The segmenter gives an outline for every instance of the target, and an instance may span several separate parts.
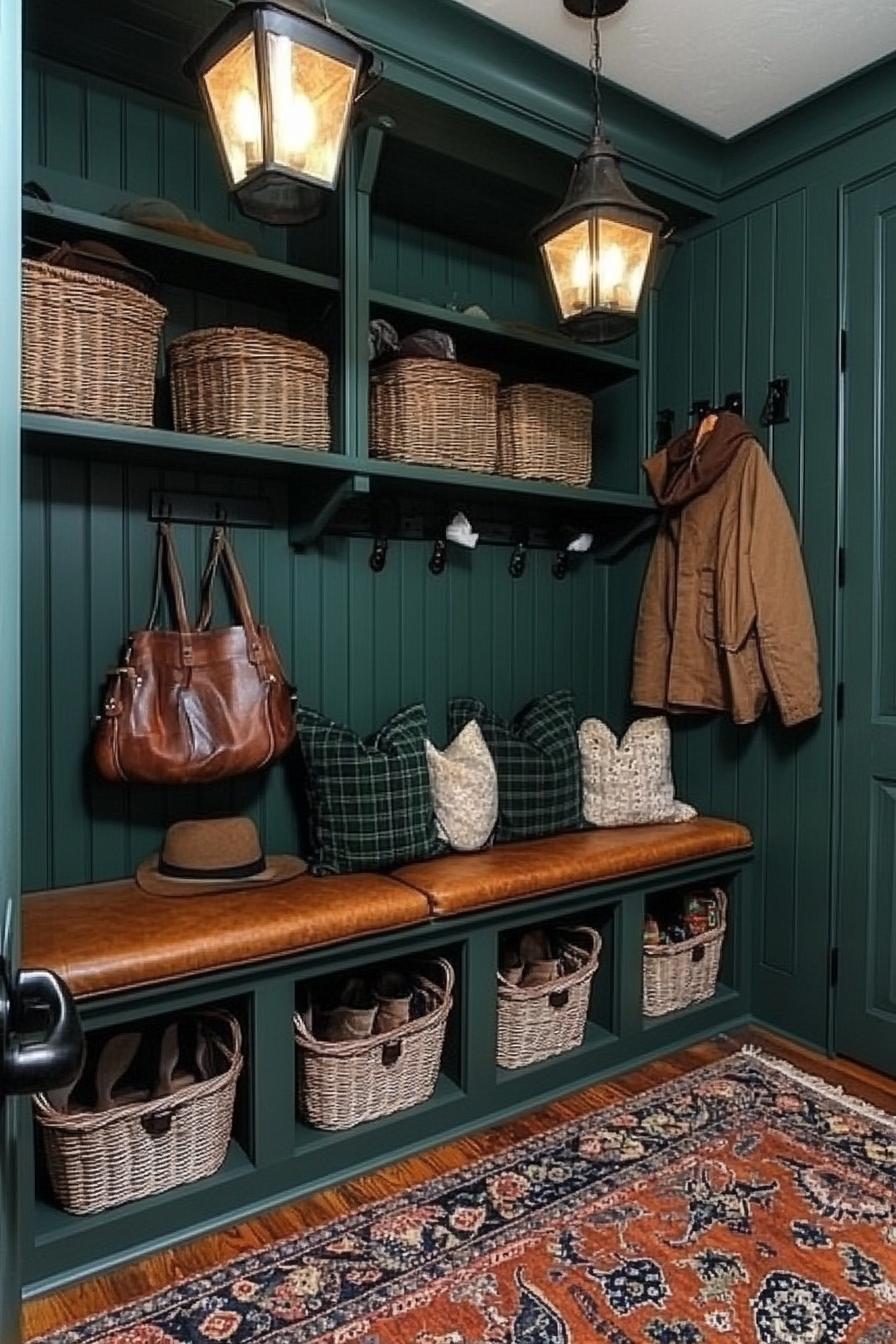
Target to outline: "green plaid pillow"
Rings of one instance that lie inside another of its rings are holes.
[[[436,828],[425,749],[428,722],[424,705],[415,705],[397,713],[375,734],[365,739],[309,709],[300,708],[297,715],[298,737],[305,768],[310,811],[311,870],[318,875],[387,869],[442,852]]]
[[[470,719],[477,722],[494,759],[498,776],[499,810],[496,840],[512,841],[581,828],[581,772],[574,701],[570,691],[557,691],[532,702],[509,723],[492,713],[481,701],[464,697],[449,702],[449,732],[455,736]]]

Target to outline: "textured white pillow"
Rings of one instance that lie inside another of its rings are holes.
[[[454,849],[460,851],[473,851],[483,848],[489,841],[497,824],[498,790],[495,765],[478,724],[474,721],[467,724],[442,753],[427,739],[426,750],[435,815],[440,836]]]
[[[582,768],[583,812],[586,822],[598,827],[686,821],[697,815],[694,808],[676,800],[671,764],[671,735],[667,720],[661,716],[635,720],[619,743],[607,725],[595,718],[582,721],[578,734]]]

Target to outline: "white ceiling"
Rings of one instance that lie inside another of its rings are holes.
[[[731,138],[896,50],[896,0],[697,0],[632,0],[623,10],[601,22],[605,75],[616,83],[724,138]],[[587,64],[589,44],[588,24],[566,12],[561,0],[460,0],[463,4],[574,60]]]

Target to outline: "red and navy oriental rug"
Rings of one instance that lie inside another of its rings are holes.
[[[130,1307],[52,1336],[54,1344],[351,1344],[736,1344],[896,1344],[896,1121],[770,1057],[742,1053],[452,1174],[218,1269]]]

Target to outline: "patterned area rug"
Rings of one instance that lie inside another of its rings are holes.
[[[432,1181],[301,1237],[274,1245],[126,1309],[53,1336],[54,1344],[183,1344],[268,1344],[586,1344],[724,1344],[757,1340],[764,1344],[896,1344],[896,1121],[769,1057],[746,1051],[625,1103],[589,1116],[445,1178]]]

